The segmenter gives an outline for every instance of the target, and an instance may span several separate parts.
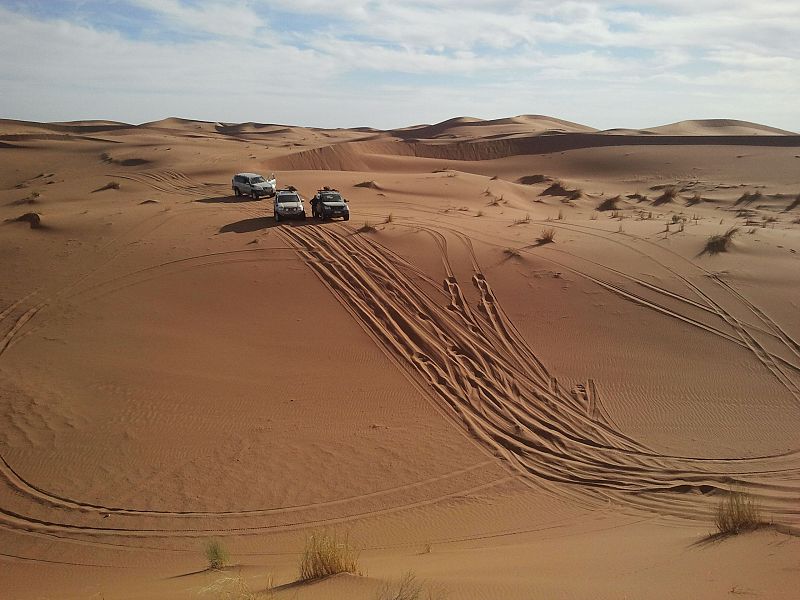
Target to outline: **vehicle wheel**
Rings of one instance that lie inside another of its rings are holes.
[[[274,218],[276,222],[280,222],[280,217],[278,213],[275,213],[274,216]]]
[[[239,191],[238,187],[234,187],[233,189],[234,195],[235,197],[239,197],[241,194],[240,189]]]
[[[251,192],[251,196],[254,200],[258,200],[258,195],[257,191],[253,190]]]
[[[343,217],[344,222],[345,221],[349,221],[350,218],[349,215],[347,215]]]

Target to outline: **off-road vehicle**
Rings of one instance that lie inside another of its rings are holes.
[[[323,220],[331,218],[343,218],[346,222],[350,217],[350,213],[346,198],[342,197],[338,190],[330,188],[323,188],[317,192],[310,202],[312,209],[312,215],[316,218]]]
[[[306,215],[302,198],[296,190],[292,189],[283,189],[277,191],[273,201],[274,207],[274,217],[277,222],[286,219],[294,218],[297,219],[305,219]]]
[[[276,191],[276,179],[274,173],[269,180],[258,174],[252,173],[239,173],[234,176],[232,180],[232,189],[235,196],[250,196],[255,199],[263,196],[270,197],[275,195]]]

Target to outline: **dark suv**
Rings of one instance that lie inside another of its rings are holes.
[[[312,216],[323,220],[331,218],[343,218],[346,222],[350,217],[350,213],[347,201],[337,190],[329,188],[323,188],[312,198],[310,202],[312,209]]]

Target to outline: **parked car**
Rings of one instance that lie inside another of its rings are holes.
[[[343,218],[346,222],[350,217],[350,213],[347,201],[337,190],[329,188],[323,188],[311,199],[312,216],[324,220],[330,218]]]
[[[302,198],[296,190],[292,189],[283,189],[277,191],[273,200],[274,206],[274,216],[276,221],[292,218],[299,219],[306,219],[306,215]]]
[[[252,173],[239,173],[234,176],[232,180],[232,188],[235,196],[250,196],[255,199],[264,196],[270,197],[275,195],[276,191],[276,179],[274,173],[269,180],[258,174]]]

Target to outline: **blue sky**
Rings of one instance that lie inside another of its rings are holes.
[[[371,126],[385,128],[442,120],[463,115],[494,118],[524,114],[546,114],[602,128],[651,126],[691,118],[738,118],[800,131],[800,50],[795,37],[800,28],[800,4],[797,0],[721,1],[657,0],[653,2],[506,0],[344,0],[337,2],[318,0],[194,0],[28,1],[0,0],[0,117],[47,121],[98,118],[138,123],[173,116],[219,121],[253,121],[329,127]]]

